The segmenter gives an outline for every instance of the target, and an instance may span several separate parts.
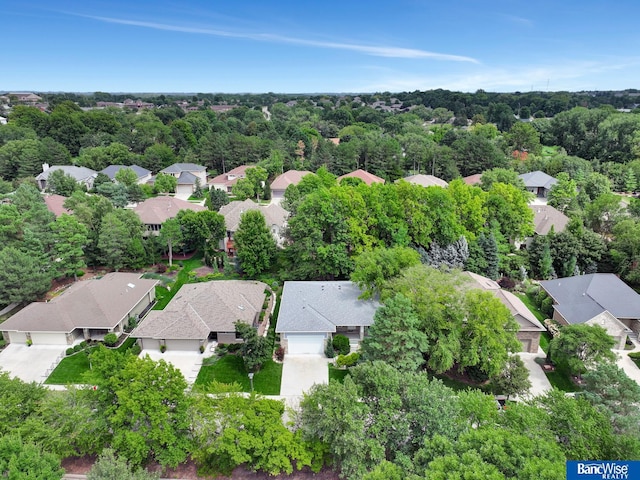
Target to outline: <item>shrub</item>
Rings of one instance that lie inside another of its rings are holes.
[[[540,309],[546,316],[551,317],[552,317],[553,313],[553,300],[552,298],[547,296],[541,303]]]
[[[26,341],[26,345],[30,347],[33,343],[31,339],[27,339]]]
[[[282,361],[284,360],[285,352],[284,348],[281,346],[279,346],[275,351],[275,357],[277,361]]]
[[[85,349],[87,346],[88,345],[86,341],[82,341],[79,345],[80,345],[81,349]]]
[[[117,343],[118,339],[117,335],[116,334],[111,332],[111,333],[106,334],[104,338],[104,343],[108,346],[112,347],[113,346]]]
[[[326,357],[329,358],[334,358],[336,355],[335,350],[333,346],[332,342],[327,342],[324,352]]]
[[[129,349],[130,353],[136,356],[140,354],[142,349],[141,349],[140,345],[136,344],[135,344]]]
[[[228,352],[231,353],[235,353],[239,351],[242,347],[242,343],[235,343],[231,344],[228,344]]]
[[[74,352],[78,352],[82,350],[83,350],[83,348],[82,344],[78,344],[74,346],[73,349]]]
[[[354,366],[358,361],[361,355],[357,352],[354,352],[348,355],[339,355],[336,360],[336,367],[349,367]]]
[[[68,356],[73,354],[74,352],[74,351],[73,347],[70,347],[66,349],[66,355]]]
[[[166,351],[166,346],[167,345],[163,344],[161,345],[160,346],[160,352],[163,353]]]
[[[167,265],[163,263],[160,263],[156,265],[156,272],[161,274],[166,272],[167,270]]]
[[[204,353],[205,349],[205,346],[204,345],[200,345],[199,350],[201,354]]]
[[[339,354],[344,355],[348,355],[350,351],[350,346],[349,339],[343,335],[339,334],[334,336],[332,342],[334,350]]]
[[[470,366],[465,369],[465,372],[471,380],[477,383],[482,383],[486,382],[489,378],[486,372],[485,372],[476,366]]]
[[[81,277],[85,275],[85,271],[83,270],[77,270],[76,272],[76,276],[79,277]]]
[[[628,356],[633,359],[640,359],[640,351],[635,351],[637,352],[632,352],[628,353]]]
[[[516,282],[512,278],[504,276],[498,282],[501,288],[509,290],[513,290],[516,285]]]

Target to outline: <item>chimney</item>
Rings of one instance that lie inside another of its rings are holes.
[[[51,166],[47,163],[43,163],[42,166],[42,170],[43,172],[47,171],[50,167]]]

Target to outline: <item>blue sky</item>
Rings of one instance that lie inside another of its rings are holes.
[[[505,92],[539,90],[609,90],[640,87],[640,30],[637,26],[640,4],[637,0],[598,1],[550,0],[397,0],[393,1],[327,0],[321,2],[276,0],[174,0],[83,1],[75,0],[0,0],[2,42],[0,90],[146,92],[267,92],[288,93],[413,91],[440,88],[472,92],[478,89]]]

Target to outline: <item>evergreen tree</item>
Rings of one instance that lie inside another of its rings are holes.
[[[249,210],[241,215],[240,223],[238,229],[234,235],[234,243],[237,252],[237,256],[243,271],[250,277],[254,277],[270,269],[272,261],[276,252],[276,242],[267,225],[263,214],[258,210]]]

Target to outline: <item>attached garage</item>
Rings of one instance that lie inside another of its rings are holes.
[[[10,343],[19,344],[26,344],[27,337],[25,332],[8,332],[9,341]]]
[[[68,345],[66,333],[54,332],[31,332],[31,339],[34,345]]]
[[[168,351],[186,351],[197,352],[201,344],[200,340],[186,339],[167,339],[165,343]]]
[[[160,341],[156,339],[148,338],[139,338],[138,341],[140,345],[141,349],[152,350],[159,350],[160,348]]]
[[[287,353],[291,355],[310,354],[321,354],[324,352],[326,335],[324,333],[312,334],[308,334],[286,333],[287,345]]]
[[[530,352],[531,348],[531,339],[520,339],[521,347],[520,351],[523,352]]]

